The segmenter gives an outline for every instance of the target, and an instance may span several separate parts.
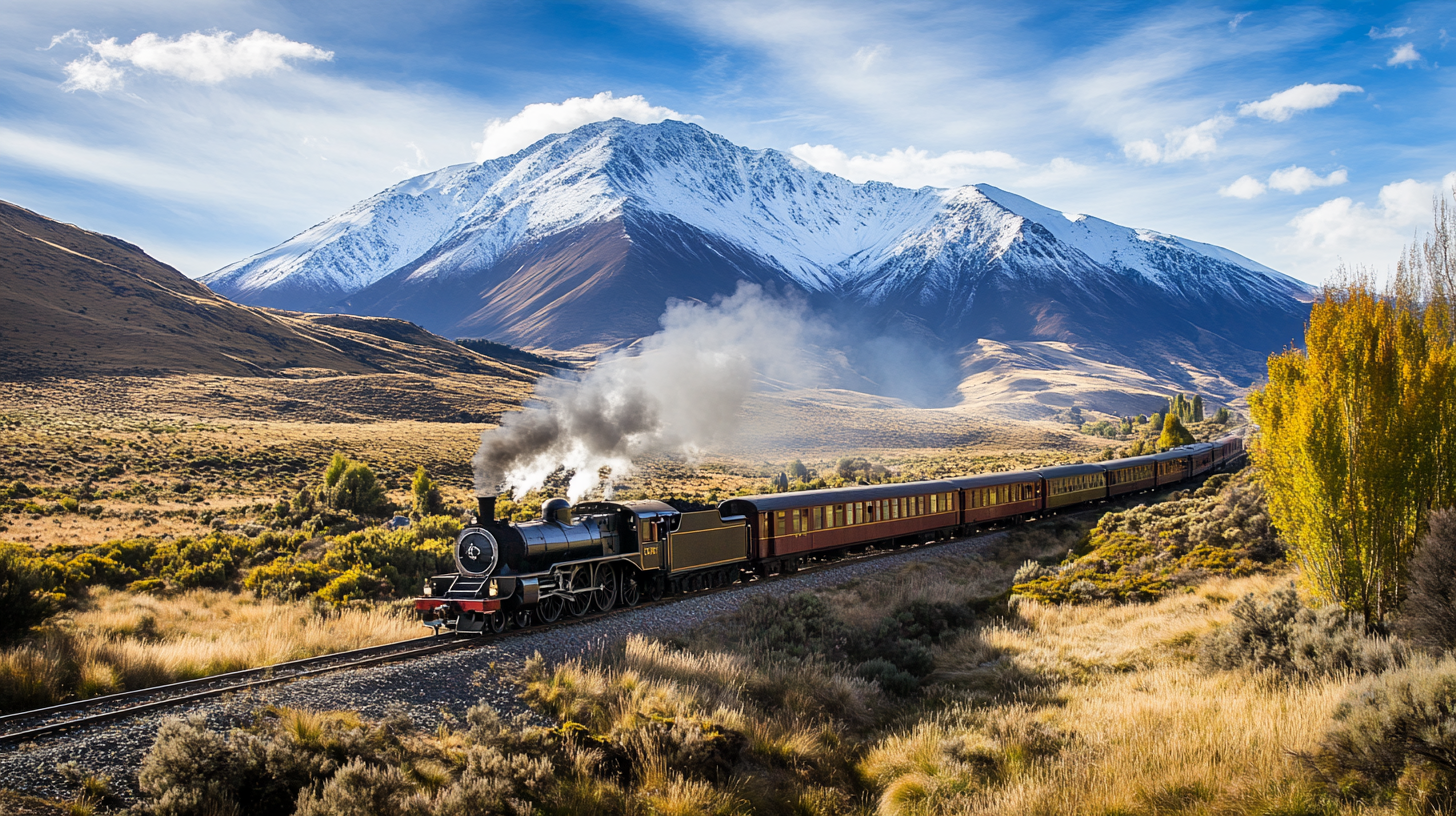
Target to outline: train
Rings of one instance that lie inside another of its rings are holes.
[[[807,563],[873,547],[896,546],[959,537],[985,525],[1013,523],[1130,494],[1157,489],[1240,464],[1246,455],[1242,436],[1230,435],[1212,442],[1190,444],[1159,453],[1111,461],[931,480],[731,497],[710,510],[684,512],[656,500],[588,501],[573,505],[558,497],[543,502],[539,520],[517,523],[496,518],[494,497],[479,497],[476,517],[460,532],[454,549],[457,572],[429,577],[414,604],[424,623],[438,632],[485,633],[555,621],[683,593],[797,571]]]

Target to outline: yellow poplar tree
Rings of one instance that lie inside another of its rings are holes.
[[[1403,259],[1390,292],[1379,293],[1366,275],[1345,276],[1326,286],[1310,317],[1303,350],[1295,349],[1270,357],[1268,386],[1249,395],[1253,416],[1260,429],[1253,454],[1264,475],[1271,517],[1303,569],[1303,578],[1316,597],[1338,602],[1369,620],[1382,619],[1398,606],[1408,564],[1431,508],[1452,504],[1452,445],[1448,429],[1456,415],[1456,391],[1452,377],[1452,312],[1434,290],[1431,270]]]

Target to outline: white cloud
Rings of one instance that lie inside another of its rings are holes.
[[[1294,241],[1301,250],[1352,251],[1366,255],[1373,249],[1387,257],[1387,263],[1394,260],[1399,249],[1410,237],[1410,231],[1431,219],[1433,198],[1449,194],[1456,183],[1456,171],[1435,183],[1422,182],[1410,179],[1386,185],[1380,190],[1377,206],[1371,207],[1347,197],[1332,199],[1300,213],[1288,224],[1295,228]]]
[[[1263,194],[1266,190],[1264,183],[1249,175],[1244,175],[1229,185],[1219,188],[1218,192],[1221,196],[1237,198],[1246,200],[1251,199]]]
[[[99,92],[121,87],[124,80],[123,64],[140,70],[162,74],[200,83],[215,84],[230,78],[272,73],[290,67],[290,60],[331,60],[334,54],[306,43],[294,42],[279,34],[256,30],[240,39],[228,30],[210,33],[192,32],[171,40],[152,33],[142,34],[128,44],[121,44],[116,37],[87,44],[93,54],[76,60],[64,66],[68,79],[61,87],[66,91],[89,90]],[[52,39],[52,47],[69,38],[77,38],[78,31],[73,30]]]
[[[1064,157],[1056,157],[1046,164],[1039,168],[1037,172],[1017,180],[1017,185],[1032,187],[1045,187],[1063,184],[1080,179],[1091,173],[1093,168],[1075,162]]]
[[[1217,151],[1217,139],[1236,122],[1232,117],[1220,114],[1191,127],[1175,129],[1165,134],[1164,143],[1161,147],[1151,140],[1144,139],[1124,144],[1123,148],[1125,156],[1133,160],[1148,164],[1163,162],[1169,163],[1212,154]]]
[[[988,169],[1017,169],[1023,164],[1009,154],[999,151],[976,151],[954,150],[937,155],[911,147],[903,149],[895,148],[882,155],[849,155],[835,146],[800,144],[791,148],[791,154],[821,171],[832,173],[859,183],[871,180],[880,180],[911,188],[926,186],[952,187],[976,182],[977,171]]]
[[[1395,50],[1387,61],[1387,66],[1393,66],[1417,62],[1422,59],[1421,55],[1411,43],[1404,43]]]
[[[1252,14],[1252,12],[1242,12],[1237,14],[1230,20],[1228,24],[1230,31],[1236,31],[1241,22]]]
[[[1313,188],[1344,185],[1348,180],[1348,172],[1344,169],[1335,170],[1323,177],[1307,168],[1296,165],[1274,171],[1269,178],[1269,188],[1299,194]]]
[[[1307,82],[1291,88],[1274,94],[1266,100],[1240,105],[1239,112],[1242,116],[1254,115],[1266,120],[1280,122],[1286,121],[1296,112],[1330,106],[1344,93],[1363,92],[1360,86],[1327,83],[1316,85]]]
[[[891,50],[889,46],[882,43],[872,46],[865,46],[857,50],[852,59],[861,71],[866,71],[876,62],[889,54]]]
[[[1145,139],[1128,143],[1123,146],[1124,154],[1129,159],[1147,164],[1155,164],[1161,160],[1162,153],[1161,148],[1151,140]]]
[[[101,58],[87,57],[72,61],[63,67],[68,79],[59,87],[66,91],[87,90],[100,93],[121,87],[124,79],[124,72]]]
[[[1377,39],[1396,38],[1403,37],[1415,31],[1415,29],[1410,27],[1398,27],[1393,26],[1383,29],[1374,26],[1369,30],[1368,35],[1371,39]]]
[[[494,119],[486,124],[483,141],[475,144],[477,160],[483,161],[512,154],[551,134],[567,132],[587,123],[619,118],[642,124],[656,123],[668,119],[691,121],[701,117],[685,115],[665,107],[653,106],[641,94],[617,98],[608,90],[589,98],[574,97],[559,103],[537,103],[529,105],[508,120]]]

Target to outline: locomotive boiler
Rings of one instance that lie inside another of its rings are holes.
[[[544,502],[538,520],[517,523],[495,518],[495,498],[480,497],[476,519],[459,533],[454,553],[458,573],[431,577],[415,604],[429,625],[461,632],[501,631],[509,623],[553,622],[565,615],[580,617],[595,609],[605,611],[617,605],[635,606],[643,596],[656,600],[666,592],[739,580],[739,567],[748,559],[748,532],[745,518],[723,516],[715,510],[686,514],[658,501],[588,502],[573,507],[560,497]]]

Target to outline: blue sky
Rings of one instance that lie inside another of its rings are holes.
[[[49,0],[0,8],[0,197],[53,217],[128,239],[189,274],[200,275],[268,247],[411,174],[507,152],[547,133],[613,114],[637,119],[688,118],[745,146],[777,148],[857,181],[874,178],[908,186],[991,183],[1055,208],[1222,245],[1314,283],[1342,262],[1385,270],[1429,220],[1430,198],[1456,181],[1456,121],[1447,31],[1456,37],[1456,7],[1451,2],[1282,4],[950,3],[788,3],[765,0],[598,2],[131,2],[123,5]]]

